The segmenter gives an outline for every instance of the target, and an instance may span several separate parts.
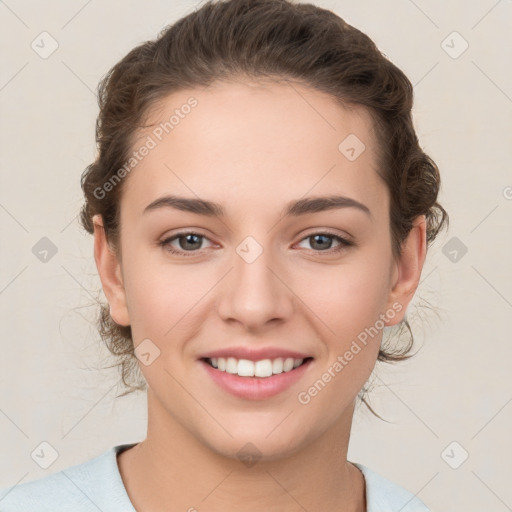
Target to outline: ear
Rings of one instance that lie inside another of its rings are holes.
[[[103,290],[110,306],[110,314],[113,320],[118,324],[124,326],[130,325],[130,322],[120,264],[115,253],[110,247],[106,239],[105,232],[101,215],[98,214],[93,216],[94,232],[94,256],[99,275],[102,283]]]
[[[392,287],[388,299],[388,308],[395,304],[393,308],[398,313],[391,319],[385,321],[386,325],[390,326],[398,324],[403,320],[408,306],[414,295],[418,286],[426,255],[426,219],[424,214],[416,218],[413,222],[413,226],[407,237],[403,242],[400,256],[394,264],[392,280]],[[402,308],[397,308],[399,303]]]

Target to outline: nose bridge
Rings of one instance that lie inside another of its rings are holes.
[[[232,318],[252,328],[262,325],[272,319],[283,318],[289,313],[290,309],[289,291],[278,276],[280,272],[281,265],[277,258],[275,258],[271,247],[265,247],[257,241],[255,237],[247,236],[236,248],[233,257],[233,270],[230,275],[221,300],[220,312],[224,319]]]

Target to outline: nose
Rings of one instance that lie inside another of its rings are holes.
[[[228,274],[220,291],[221,295],[218,307],[219,314],[224,321],[241,324],[247,331],[256,331],[264,329],[267,325],[286,321],[293,312],[293,293],[286,284],[287,278],[282,264],[272,257],[271,249],[262,251],[252,262],[243,251],[235,253],[232,260],[234,268]]]

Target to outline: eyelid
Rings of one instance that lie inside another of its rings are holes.
[[[318,234],[324,234],[332,236],[341,238],[349,242],[355,243],[354,237],[347,232],[339,233],[334,231],[329,228],[322,228],[314,227],[316,228],[311,228],[301,235],[301,238],[297,241],[301,242],[304,238]],[[187,228],[189,229],[181,230],[166,235],[160,240],[165,241],[174,238],[190,234],[194,234],[206,238],[211,241],[208,235],[202,232],[200,228]]]
[[[334,257],[339,255],[353,247],[356,247],[356,243],[351,235],[341,235],[328,229],[319,229],[315,229],[311,232],[309,232],[302,236],[298,243],[299,244],[308,239],[314,236],[320,235],[324,235],[338,241],[338,245],[325,250],[306,249],[307,253],[312,253],[316,256],[325,257]]]
[[[323,234],[331,236],[340,238],[347,242],[355,245],[355,240],[353,236],[346,232],[339,233],[329,228],[325,228],[319,227],[321,228],[313,228],[310,230],[306,231],[306,233],[302,235],[301,242],[305,238],[315,235],[319,234]]]
[[[166,235],[162,239],[158,241],[158,245],[164,247],[168,246],[172,242],[180,238],[189,235],[195,235],[207,240],[214,245],[215,245],[213,241],[205,234],[195,228],[191,228],[187,230],[181,230],[177,232]],[[194,255],[201,254],[204,249],[193,251],[185,251],[178,249],[174,249],[167,252],[186,255]]]
[[[352,236],[348,234],[340,235],[327,228],[312,228],[311,230],[303,234],[295,245],[302,242],[307,239],[317,235],[324,235],[338,240],[339,244],[337,247],[328,249],[323,251],[312,249],[307,250],[319,255],[332,255],[343,251],[343,250],[356,245]],[[168,249],[165,247],[170,246],[171,242],[188,235],[195,235],[207,240],[214,244],[207,235],[193,228],[186,230],[182,230],[168,235],[159,241],[158,245],[162,247],[171,254],[188,257],[195,256],[203,254],[204,248],[198,250],[188,251],[177,249]]]

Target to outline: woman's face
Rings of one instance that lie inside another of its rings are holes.
[[[247,442],[261,456],[271,459],[293,453],[329,433],[350,428],[355,397],[372,372],[378,353],[384,327],[400,322],[418,281],[424,255],[424,223],[412,231],[410,246],[402,260],[392,260],[388,191],[377,173],[376,143],[370,118],[364,109],[345,110],[324,94],[298,84],[218,83],[204,90],[188,90],[170,95],[153,110],[150,122],[134,145],[137,163],[126,178],[121,204],[121,263],[113,257],[108,272],[100,229],[96,234],[98,265],[114,321],[131,327],[140,367],[148,383],[149,422],[168,432],[179,427],[217,453],[233,457]],[[279,369],[278,356],[306,359],[307,364],[273,377],[238,376],[211,366],[204,358],[217,352],[238,357],[227,364],[230,371]],[[218,203],[223,215],[206,214],[207,207],[196,207],[194,212],[175,207],[161,198],[172,197]],[[310,200],[337,196],[345,199],[314,203]],[[237,360],[271,360],[253,366]]]

